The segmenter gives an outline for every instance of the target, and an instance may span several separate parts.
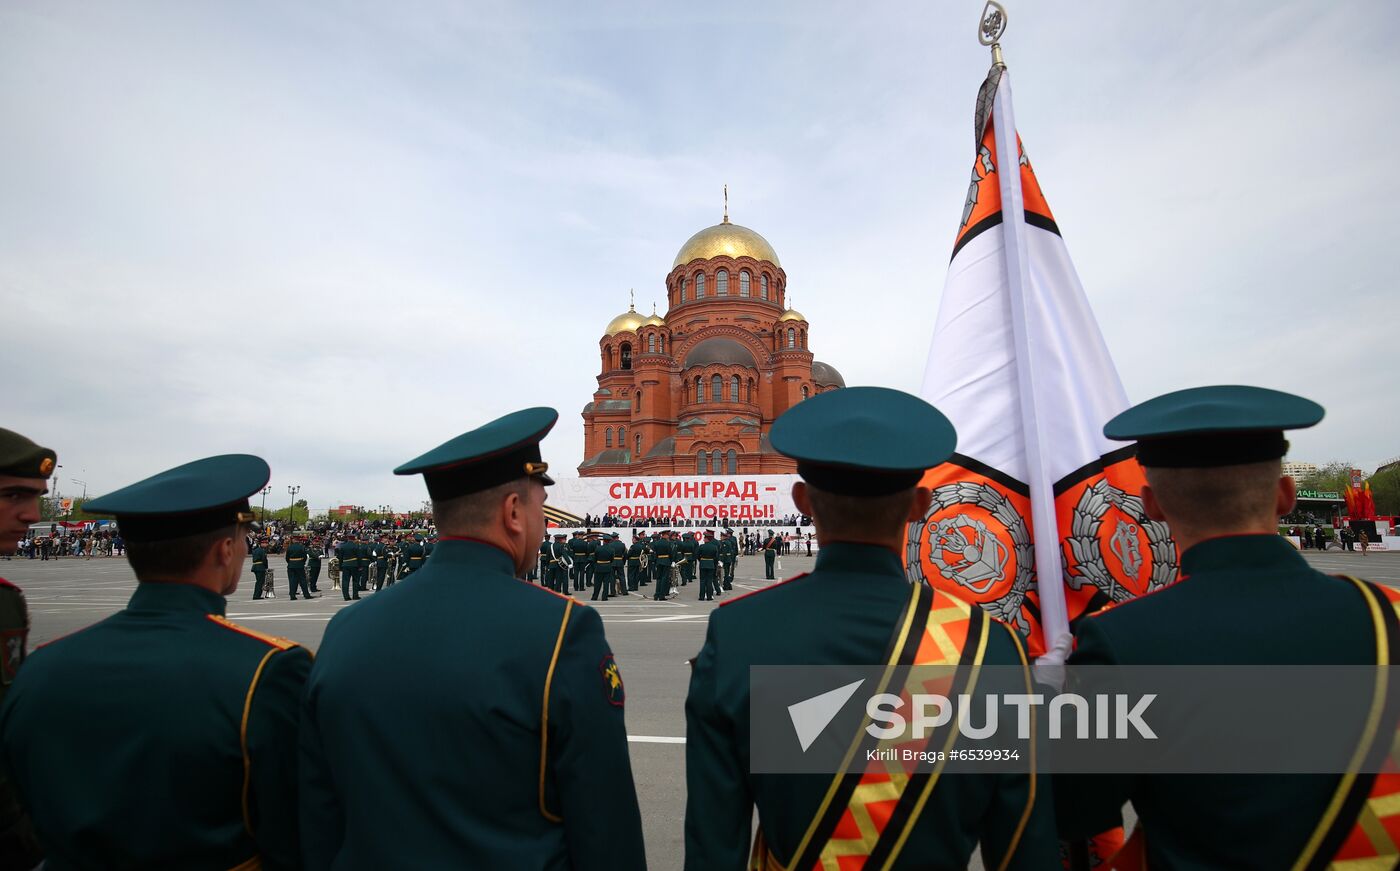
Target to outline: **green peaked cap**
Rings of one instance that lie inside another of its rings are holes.
[[[83,510],[97,514],[115,515],[125,536],[138,541],[166,539],[193,535],[252,520],[247,498],[263,488],[270,478],[270,467],[261,457],[245,454],[228,454],[201,459],[164,471],[86,503]]]
[[[792,407],[773,423],[769,440],[776,451],[798,461],[798,473],[813,486],[835,493],[858,496],[887,495],[916,485],[925,471],[946,461],[956,449],[957,435],[952,423],[936,407],[909,393],[882,387],[852,387],[821,393]]]
[[[1289,448],[1283,433],[1287,430],[1312,427],[1322,420],[1326,410],[1316,402],[1282,391],[1243,385],[1219,385],[1186,389],[1159,396],[1129,408],[1109,421],[1104,428],[1104,435],[1112,440],[1137,441],[1138,460],[1143,466],[1165,468],[1202,468],[1244,464],[1282,458]]]
[[[423,474],[430,494],[434,499],[446,499],[484,490],[519,478],[536,477],[548,486],[555,482],[545,473],[547,468],[540,455],[539,443],[558,421],[558,411],[547,407],[535,407],[513,412],[456,437],[394,469],[396,475]]]

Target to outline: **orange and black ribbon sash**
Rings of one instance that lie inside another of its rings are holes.
[[[886,757],[898,755],[866,752],[905,744],[907,739],[878,740],[866,733],[867,717],[849,748],[841,772],[835,776],[817,813],[790,861],[783,862],[768,849],[760,827],[750,862],[751,871],[812,871],[816,869],[887,869],[894,865],[943,773],[944,762],[910,771],[904,764]],[[883,693],[898,690],[904,699],[917,692],[937,692],[950,697],[975,691],[990,632],[996,627],[983,609],[916,583],[891,641],[880,686]],[[923,746],[949,751],[956,738],[956,728],[935,729]],[[1034,761],[1032,757],[1032,785],[1016,836],[1005,855],[1010,859],[1034,804]],[[956,666],[956,670],[930,680],[927,671],[915,672],[914,666]],[[845,773],[858,753],[874,759],[863,771]]]

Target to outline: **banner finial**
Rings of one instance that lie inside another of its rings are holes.
[[[999,42],[1006,30],[1009,18],[1005,9],[995,0],[987,0],[980,20],[978,36],[980,44],[991,47],[993,65],[999,67],[1006,67]]]

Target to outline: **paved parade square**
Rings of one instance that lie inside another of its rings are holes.
[[[697,601],[698,584],[682,587],[680,597],[661,603],[637,596],[597,603],[575,596],[600,611],[627,687],[627,718],[633,770],[638,790],[650,867],[661,869],[678,868],[683,851],[685,698],[689,679],[688,659],[700,651],[709,612],[717,604]],[[0,563],[0,575],[25,588],[33,623],[31,648],[102,619],[125,605],[137,583],[124,558],[65,558],[47,561],[20,559]],[[276,599],[251,601],[252,574],[246,571],[237,593],[229,599],[228,618],[317,649],[329,619],[346,606],[323,572],[319,583],[323,596],[309,601],[287,599],[280,556],[271,557],[278,574]],[[1379,552],[1368,555],[1330,551],[1325,554],[1305,552],[1305,558],[1320,571],[1353,574],[1390,586],[1400,586],[1400,554]],[[761,557],[740,556],[733,596],[767,587]],[[782,557],[779,581],[810,570],[816,558],[792,554]]]
[[[604,602],[588,602],[591,589],[574,597],[599,610],[622,670],[627,693],[627,717],[632,763],[644,825],[650,867],[661,869],[678,868],[683,850],[685,698],[689,679],[688,659],[700,651],[710,609],[729,598],[766,587],[762,557],[739,557],[734,591],[714,603],[697,601],[698,582],[680,588],[680,596],[661,603],[636,595]],[[92,624],[125,606],[137,582],[124,558],[65,558],[47,561],[20,559],[0,563],[0,575],[25,589],[33,624],[30,648]],[[310,600],[287,600],[282,557],[274,554],[269,561],[277,573],[276,598],[252,601],[253,575],[247,570],[226,611],[229,619],[266,633],[286,637],[314,649],[318,648],[328,621],[341,609],[348,606],[323,572],[318,583],[323,596]],[[790,554],[781,559],[780,581],[809,570],[816,558]],[[374,598],[369,591],[362,602]]]

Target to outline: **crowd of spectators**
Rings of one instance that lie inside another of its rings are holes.
[[[685,519],[665,517],[621,518],[614,514],[609,513],[599,516],[584,514],[583,525],[592,528],[622,527],[627,528],[663,528],[667,529],[686,528],[732,528],[738,522],[722,514],[715,518],[699,519]],[[761,523],[773,526],[798,526],[811,525],[811,518],[805,515],[790,514],[780,518],[765,519]]]

